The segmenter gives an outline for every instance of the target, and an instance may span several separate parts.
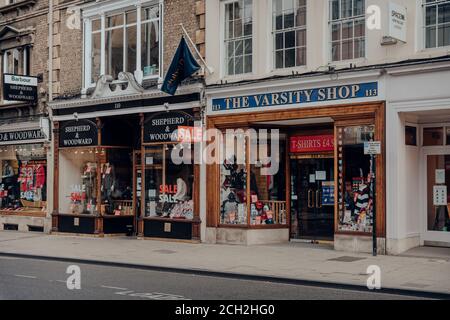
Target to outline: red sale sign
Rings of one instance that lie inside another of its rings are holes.
[[[293,153],[320,152],[327,151],[334,151],[334,135],[316,135],[314,136],[294,136],[290,137],[290,152]]]

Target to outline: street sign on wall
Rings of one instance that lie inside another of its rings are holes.
[[[17,101],[33,102],[37,102],[37,85],[38,81],[37,77],[26,76],[10,74],[3,74],[3,96],[4,100]]]

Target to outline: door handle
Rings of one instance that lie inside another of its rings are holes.
[[[308,208],[312,208],[314,207],[313,192],[310,188],[308,191]]]
[[[316,208],[322,208],[322,205],[320,199],[321,201],[321,195],[320,197],[321,192],[318,190],[316,190]]]

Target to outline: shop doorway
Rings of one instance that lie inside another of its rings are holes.
[[[334,159],[331,157],[324,157],[302,156],[300,159],[296,158],[291,159],[291,239],[322,240],[332,241],[334,237]]]

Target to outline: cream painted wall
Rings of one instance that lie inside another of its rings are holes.
[[[231,82],[269,77],[275,75],[286,75],[295,72],[303,73],[312,71],[323,70],[330,64],[334,65],[338,68],[347,67],[352,63],[360,66],[399,61],[408,59],[425,58],[450,54],[450,47],[435,49],[423,49],[422,25],[423,21],[421,0],[366,0],[366,8],[371,5],[378,5],[381,10],[381,30],[366,30],[366,58],[336,63],[330,63],[329,58],[328,0],[307,0],[307,66],[280,70],[273,70],[272,37],[271,0],[253,0],[253,73],[231,77],[225,77],[222,64],[223,20],[222,12],[224,0],[207,0],[206,5],[206,59],[208,64],[215,69],[214,74],[207,76],[207,84],[216,84],[222,81]],[[390,1],[407,7],[407,43],[398,43],[394,45],[384,46],[380,44],[382,37],[388,33],[387,14]]]

